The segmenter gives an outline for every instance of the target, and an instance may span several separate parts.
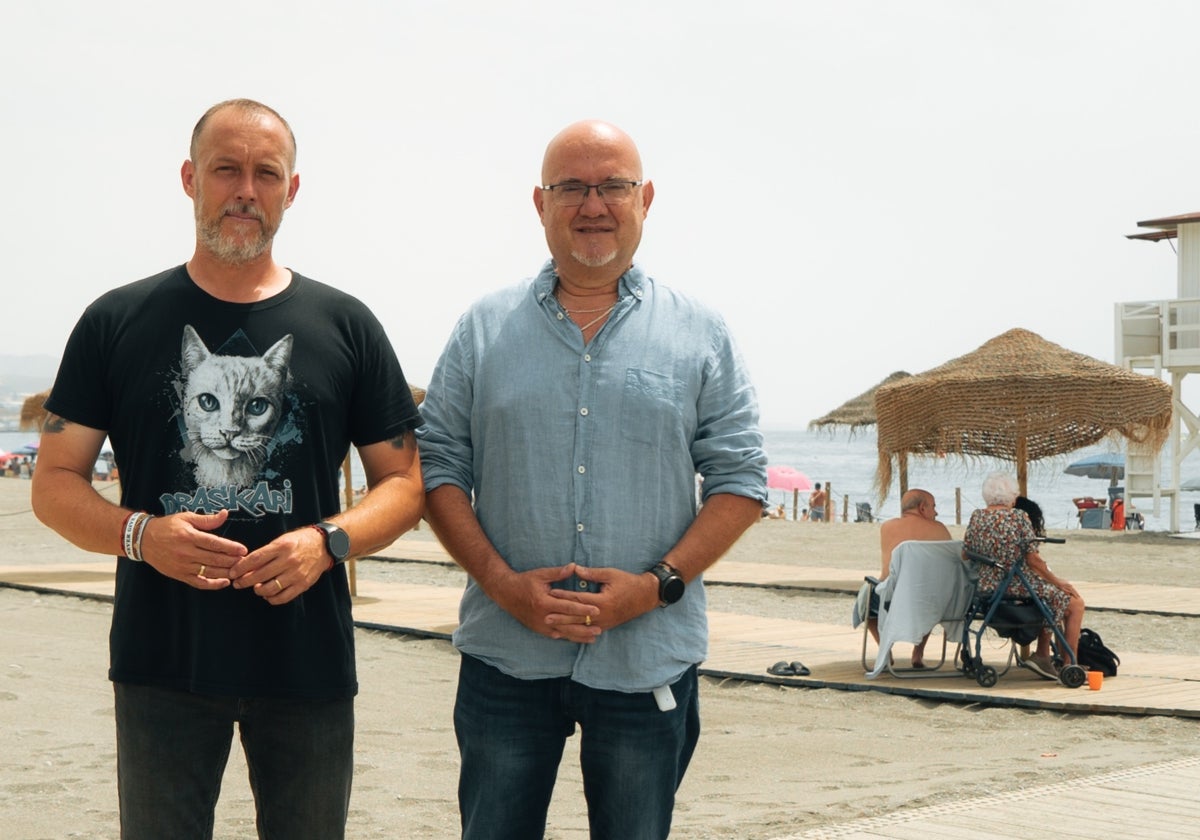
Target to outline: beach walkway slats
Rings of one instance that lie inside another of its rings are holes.
[[[1045,785],[1039,785],[982,796],[965,796],[955,801],[904,809],[882,816],[856,819],[780,836],[776,840],[936,840],[960,840],[966,838],[1052,837],[1091,840],[1102,837],[1173,840],[1190,834],[1200,819],[1200,799],[1194,795],[1200,780],[1200,758],[1186,757]]]
[[[1200,717],[1200,657],[1122,652],[1121,674],[1096,691],[1067,688],[1015,667],[987,690],[952,669],[942,678],[903,679],[887,675],[868,681],[860,662],[862,631],[843,626],[710,611],[710,652],[701,670],[706,675],[787,685],[848,690],[870,690],[939,700],[1079,712]],[[360,578],[354,609],[355,622],[361,627],[447,639],[456,625],[460,590],[456,587],[390,583]],[[0,585],[36,591],[111,598],[114,580],[111,560],[73,564],[0,567]],[[777,677],[767,673],[768,666],[777,661],[802,661],[812,672],[807,678]],[[997,646],[992,660],[985,651],[985,660],[1000,666],[1006,651]]]
[[[844,568],[721,560],[704,575],[708,584],[759,586],[809,591],[853,594],[858,592],[865,575],[878,573],[876,568],[855,571]],[[1171,615],[1200,616],[1200,589],[1142,584],[1104,583],[1073,579],[1073,584],[1085,595],[1089,610]],[[376,555],[379,559],[407,560],[455,565],[442,546],[434,540],[402,538]]]

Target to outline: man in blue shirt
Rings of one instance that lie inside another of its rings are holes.
[[[589,120],[568,126],[549,143],[534,198],[552,258],[534,279],[484,297],[461,318],[442,353],[423,405],[425,425],[418,431],[430,522],[441,542],[470,575],[453,641],[463,654],[454,719],[462,762],[459,793],[464,838],[541,838],[565,740],[580,725],[582,766],[592,837],[630,840],[668,836],[675,796],[699,736],[697,666],[708,654],[703,574],[758,517],[765,494],[765,462],[755,393],[723,320],[703,306],[653,281],[632,261],[654,193],[631,137],[610,124]],[[703,504],[697,513],[696,474],[701,476]]]

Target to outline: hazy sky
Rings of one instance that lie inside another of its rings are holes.
[[[298,138],[301,189],[275,243],[279,262],[362,297],[382,318],[412,383],[425,384],[457,315],[480,294],[536,273],[547,253],[531,198],[545,144],[565,124],[588,116],[609,119],[634,135],[656,192],[638,259],[653,276],[717,307],[732,325],[759,389],[766,426],[802,426],[897,370],[926,371],[1018,325],[1076,351],[1112,360],[1114,302],[1175,297],[1176,269],[1171,245],[1127,241],[1139,220],[1200,210],[1195,164],[1200,124],[1188,81],[1194,76],[1200,4],[1189,2],[884,2],[532,2],[224,2],[185,4],[65,0],[5,5],[1,38],[0,251],[6,307],[0,354],[58,353],[83,307],[106,289],[184,262],[194,247],[192,214],[178,176],[194,121],[212,103],[238,95],[261,99],[288,117]]]

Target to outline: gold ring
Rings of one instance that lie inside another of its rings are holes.
[[[282,592],[283,588],[284,588],[278,578],[275,578],[274,581],[278,587],[278,591]]]
[[[586,626],[590,626],[592,622],[591,617],[590,615],[585,615],[584,624]]]
[[[199,568],[198,575],[199,577],[203,577],[206,568],[205,564],[201,564]]]

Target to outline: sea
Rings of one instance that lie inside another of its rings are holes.
[[[764,439],[769,464],[790,466],[824,485],[832,485],[833,509],[840,522],[843,510],[848,511],[848,521],[855,521],[857,503],[870,504],[873,517],[885,520],[899,515],[899,488],[895,479],[882,501],[875,485],[877,462],[876,438],[873,427],[856,433],[776,428],[765,428]],[[1015,467],[1011,463],[986,459],[964,459],[951,455],[941,458],[910,457],[908,487],[929,490],[937,500],[939,519],[948,524],[965,524],[973,510],[984,506],[980,491],[983,479],[997,469],[1015,475]],[[1103,444],[1028,465],[1028,495],[1042,506],[1048,528],[1067,529],[1080,527],[1073,498],[1082,496],[1107,497],[1109,481],[1068,475],[1063,472],[1069,463],[1102,452],[1113,451]],[[1170,510],[1165,499],[1156,514],[1150,499],[1138,499],[1135,509],[1144,516],[1146,530],[1170,531]],[[1192,531],[1195,523],[1193,504],[1200,504],[1200,492],[1180,493],[1180,530]],[[12,452],[37,442],[37,435],[25,432],[0,432],[0,450]],[[792,491],[768,489],[769,500],[773,505],[784,504],[788,519],[792,518],[794,498]],[[365,486],[365,476],[356,455],[352,455],[352,484],[357,488]],[[1186,461],[1182,477],[1200,476],[1200,455]],[[798,509],[806,508],[807,492],[799,493]]]

